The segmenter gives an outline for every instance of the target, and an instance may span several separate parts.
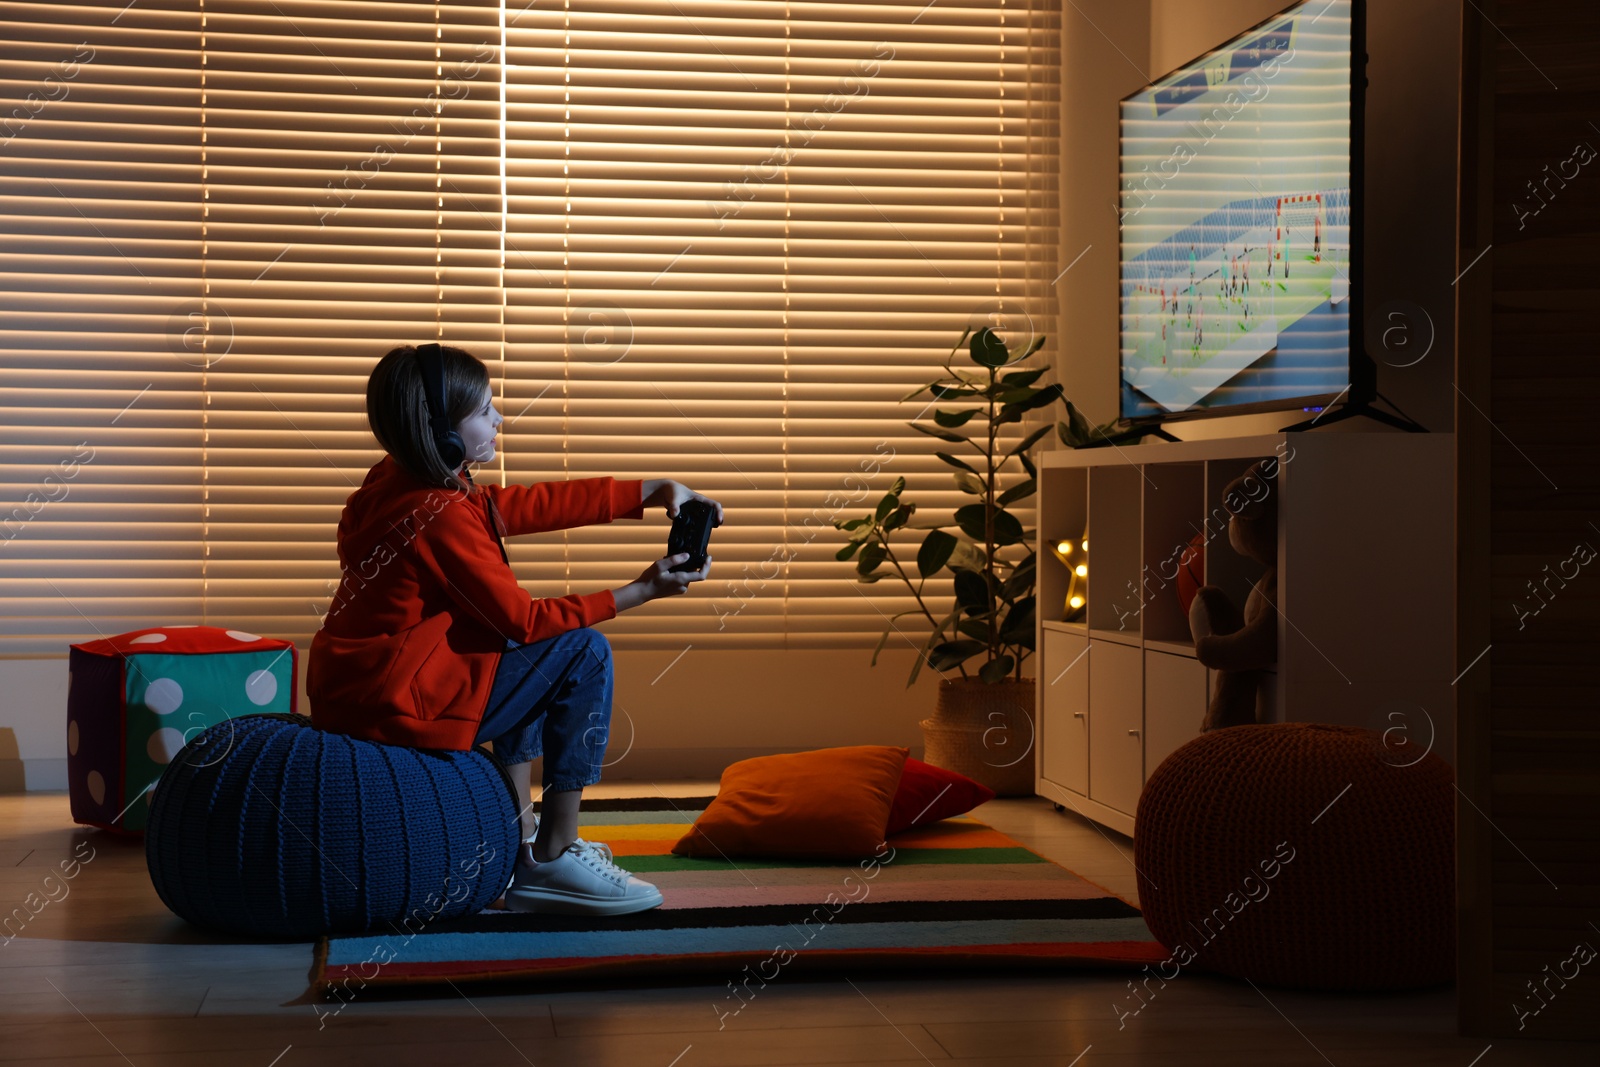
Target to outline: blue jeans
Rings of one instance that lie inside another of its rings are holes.
[[[524,646],[508,640],[497,670],[488,703],[474,742],[491,741],[495,756],[505,764],[525,763],[544,754],[541,779],[546,792],[572,791],[599,782],[608,738],[613,690],[612,650],[606,637],[591,627],[582,627]]]

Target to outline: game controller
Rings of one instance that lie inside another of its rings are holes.
[[[702,570],[706,565],[709,540],[712,528],[717,525],[715,506],[702,500],[692,499],[680,505],[669,534],[667,555],[671,556],[684,552],[691,554],[689,559],[668,569],[673,572]]]

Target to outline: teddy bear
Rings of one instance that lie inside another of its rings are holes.
[[[1262,673],[1276,663],[1278,624],[1277,599],[1278,459],[1260,460],[1226,486],[1222,500],[1229,511],[1228,540],[1235,551],[1267,567],[1246,598],[1242,612],[1219,587],[1207,585],[1198,589],[1189,610],[1189,624],[1198,660],[1218,673],[1202,726],[1202,732],[1258,722]]]

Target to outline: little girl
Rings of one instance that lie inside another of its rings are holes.
[[[429,344],[394,348],[376,364],[367,385],[368,424],[386,453],[347,500],[336,532],[342,580],[310,648],[306,678],[312,720],[320,728],[389,744],[465,751],[488,740],[526,803],[531,793],[531,761],[543,755],[543,820],[523,808],[523,843],[505,901],[511,910],[619,915],[660,905],[660,891],[614,864],[608,846],[576,837],[582,788],[599,780],[611,715],[613,679],[610,643],[593,625],[656,598],[682,594],[711,570],[672,572],[687,553],[656,560],[633,582],[612,590],[535,600],[517,584],[499,537],[643,518],[643,507],[662,505],[672,517],[689,499],[711,503],[720,526],[722,506],[673,480],[597,477],[505,487],[474,484],[468,466],[493,460],[501,414],[494,409],[486,365],[460,348]]]

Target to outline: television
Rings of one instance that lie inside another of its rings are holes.
[[[1302,0],[1120,101],[1120,416],[1132,425],[1209,415],[1299,408],[1316,411],[1344,396],[1361,409],[1375,396],[1375,372],[1360,342],[1361,123],[1364,82],[1364,12],[1361,0]]]

